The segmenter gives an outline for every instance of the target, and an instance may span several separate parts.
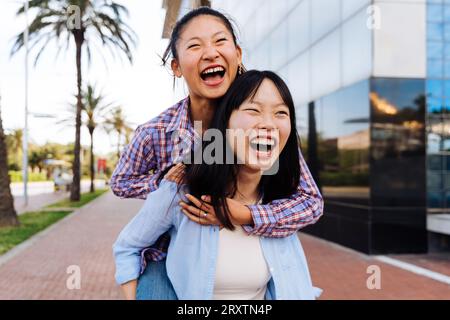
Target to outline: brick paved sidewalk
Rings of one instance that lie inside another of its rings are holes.
[[[3,264],[0,255],[0,299],[122,299],[120,290],[114,281],[114,266],[112,254],[112,245],[121,229],[134,215],[142,205],[142,200],[120,200],[109,192],[63,220],[39,237],[28,247],[24,249]],[[383,263],[370,257],[301,233],[301,240],[308,259],[314,284],[325,291],[320,299],[450,299],[450,286]],[[381,290],[370,290],[365,286],[368,276],[366,272],[368,265],[378,265],[381,270]],[[68,290],[65,283],[70,275],[66,273],[67,267],[75,264],[81,268],[81,290]]]
[[[116,299],[121,298],[121,293],[114,280],[114,264],[112,254],[112,245],[121,229],[137,212],[142,205],[142,201],[136,200],[120,200],[108,192],[79,210],[62,221],[29,247],[15,256],[0,267],[0,299]],[[67,290],[66,281],[70,275],[66,273],[67,267],[73,265],[80,266],[81,276],[81,290]]]
[[[361,299],[450,299],[450,285],[389,265],[374,259],[374,258],[329,242],[302,233],[300,237],[309,265],[314,285],[324,289],[321,300]],[[379,266],[381,273],[381,289],[368,289],[366,283],[369,276],[366,269],[372,265]]]

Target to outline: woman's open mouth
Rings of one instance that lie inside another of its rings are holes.
[[[277,143],[276,139],[272,138],[268,138],[256,137],[250,141],[250,148],[254,150],[256,155],[258,159],[268,159],[272,157],[272,153],[275,148],[277,144]]]
[[[224,80],[224,75],[225,77],[226,70],[224,67],[217,65],[218,66],[213,66],[209,67],[203,71],[201,72],[200,76],[201,78],[207,86],[217,86],[221,84]]]

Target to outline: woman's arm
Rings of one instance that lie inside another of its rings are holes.
[[[141,258],[141,251],[155,243],[159,236],[171,228],[174,224],[174,212],[178,205],[177,202],[179,198],[178,194],[177,185],[173,182],[163,179],[159,188],[155,191],[149,194],[143,206],[136,216],[130,221],[120,233],[116,241],[113,246],[113,252],[115,260],[116,270],[115,278],[118,284],[123,285],[138,278],[140,274]],[[126,285],[127,291],[133,288],[131,284]]]
[[[286,237],[311,224],[316,223],[323,213],[324,204],[322,196],[312,176],[302,155],[301,151],[299,151],[301,174],[299,185],[295,194],[286,199],[275,200],[266,205],[252,205],[248,207],[251,213],[253,224],[242,226],[247,233],[261,236],[281,238]]]
[[[267,237],[273,237],[277,238],[286,237],[296,232],[300,229],[317,221],[323,213],[323,199],[302,156],[300,151],[300,159],[301,175],[299,185],[296,192],[286,199],[275,200],[265,205],[256,205],[246,206],[232,199],[227,198],[227,203],[234,224],[242,225],[245,231],[250,234]],[[217,224],[218,220],[215,217],[213,212],[204,219],[199,219],[201,216],[200,205],[203,212],[207,207],[198,199],[190,197],[188,198],[194,205],[182,204],[183,212],[192,220],[198,223],[205,224]],[[209,202],[209,198],[207,195],[204,201]]]
[[[122,291],[124,295],[126,300],[136,300],[136,296],[137,280],[132,280],[128,282],[121,285]]]
[[[154,149],[154,139],[152,130],[143,125],[137,128],[131,142],[123,152],[110,180],[111,189],[115,195],[124,198],[140,198],[145,199],[147,195],[157,189],[157,185],[158,175],[156,171],[157,168]]]

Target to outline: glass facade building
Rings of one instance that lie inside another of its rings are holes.
[[[303,152],[325,198],[325,213],[319,222],[304,231],[369,254],[398,253],[417,253],[430,251],[431,237],[438,237],[441,244],[447,242],[450,226],[443,220],[436,224],[435,218],[445,218],[450,207],[450,48],[450,0],[244,0],[211,0],[211,6],[228,14],[236,23],[247,69],[269,69],[277,72],[286,80],[294,97],[297,113],[297,125],[301,138]]]

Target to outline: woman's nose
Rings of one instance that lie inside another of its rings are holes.
[[[203,57],[204,60],[207,60],[212,61],[219,57],[219,54],[217,50],[214,46],[209,45],[204,48]]]
[[[277,128],[275,121],[275,120],[272,115],[273,114],[263,114],[260,119],[260,120],[258,124],[258,128],[261,129],[272,130]]]

